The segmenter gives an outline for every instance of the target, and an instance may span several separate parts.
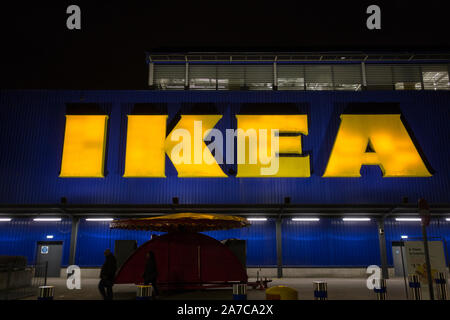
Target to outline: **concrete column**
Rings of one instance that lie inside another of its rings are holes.
[[[281,217],[278,217],[276,221],[276,242],[277,262],[277,276],[278,278],[282,278],[283,274],[282,261],[282,235],[281,231],[282,219]]]
[[[74,265],[75,263],[75,258],[77,242],[78,234],[79,220],[81,220],[77,217],[73,217],[72,220],[72,226],[71,235],[70,246],[69,261],[69,265]]]
[[[380,252],[381,263],[382,275],[384,279],[389,279],[389,276],[387,262],[387,256],[386,243],[384,227],[384,217],[382,217],[377,219],[378,233],[379,244]]]

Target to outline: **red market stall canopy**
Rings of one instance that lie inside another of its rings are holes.
[[[174,214],[148,218],[141,218],[114,220],[110,224],[110,228],[115,229],[124,229],[167,232],[198,232],[239,228],[246,227],[250,225],[247,219],[242,217],[221,215],[217,214],[182,213]]]

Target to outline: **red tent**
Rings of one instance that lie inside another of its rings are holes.
[[[243,266],[236,256],[224,245],[220,242],[208,236],[199,233],[181,232],[173,232],[156,237],[140,246],[127,260],[119,270],[116,277],[115,283],[119,284],[130,283],[138,284],[143,282],[142,273],[143,275],[146,259],[146,253],[150,251],[154,252],[156,258],[158,273],[157,281],[159,285],[165,286],[171,288],[192,288],[209,284],[226,285],[230,285],[234,282],[241,282],[246,283],[248,278],[245,270]]]
[[[245,268],[235,255],[229,248],[220,242],[208,236],[196,232],[244,227],[249,225],[248,221],[244,218],[232,216],[205,214],[182,213],[150,218],[116,220],[111,223],[111,228],[146,230],[168,231],[168,233],[154,238],[140,246],[127,260],[119,270],[116,276],[115,283],[119,284],[130,283],[138,284],[143,282],[142,276],[145,266],[147,252],[153,251],[156,258],[158,273],[157,281],[159,285],[171,288],[194,288],[214,285],[223,286],[238,282],[246,283],[248,279]]]

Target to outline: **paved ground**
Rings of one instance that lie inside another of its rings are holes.
[[[328,284],[328,296],[330,300],[376,300],[376,294],[366,288],[366,279],[360,278],[283,278],[274,280],[269,286],[283,285],[291,287],[298,290],[299,300],[313,300],[313,280],[325,280]],[[98,279],[84,279],[81,284],[82,288],[79,290],[71,290],[67,289],[65,279],[59,278],[49,278],[47,284],[55,286],[55,299],[60,300],[100,300],[100,295],[97,288]],[[226,289],[214,289],[183,292],[163,292],[160,297],[161,300],[232,300],[232,290],[228,288]],[[392,299],[397,300],[406,298],[403,278],[387,279],[388,299]],[[128,300],[134,300],[136,296],[136,289],[134,285],[115,285],[113,289],[115,299]],[[265,299],[265,290],[254,290],[249,287],[248,294],[248,300],[252,300]],[[28,299],[36,299],[36,296],[27,298]],[[256,279],[249,279],[250,282]]]

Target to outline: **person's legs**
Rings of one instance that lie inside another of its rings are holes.
[[[107,285],[109,286],[106,286],[107,293],[106,298],[108,300],[112,300],[113,298],[113,294],[112,285]]]
[[[155,294],[156,296],[159,295],[159,291],[158,290],[156,280],[157,282],[156,278],[153,278],[151,282],[152,284],[154,296]]]
[[[106,300],[106,296],[104,283],[103,280],[100,280],[99,284],[98,285],[98,286],[100,293],[101,294],[103,299]]]

